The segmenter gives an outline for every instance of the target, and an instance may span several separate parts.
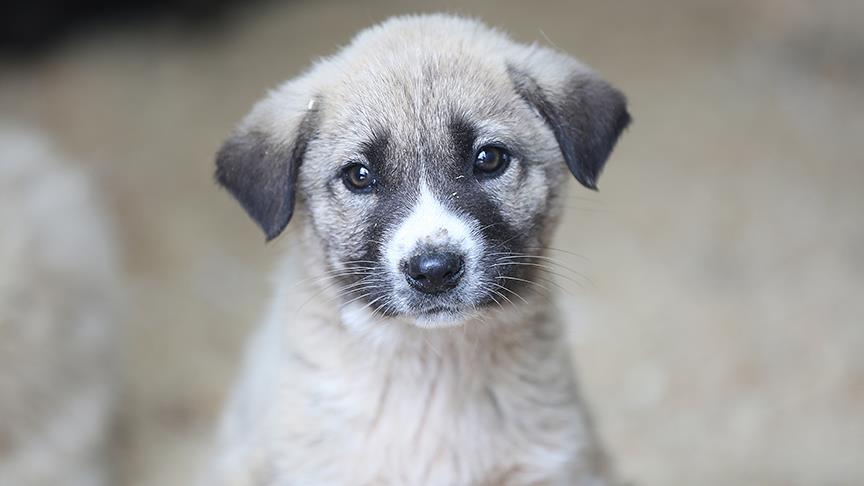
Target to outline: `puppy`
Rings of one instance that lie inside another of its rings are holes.
[[[294,246],[310,279],[301,284],[319,289],[303,306],[293,299],[297,282],[283,271],[269,316],[249,346],[244,375],[225,414],[219,453],[209,484],[268,485],[607,485],[612,481],[577,390],[560,321],[536,285],[546,266],[544,252],[559,217],[563,186],[571,175],[592,190],[613,146],[630,119],[624,96],[575,59],[543,47],[522,45],[475,21],[443,15],[396,17],[359,34],[348,47],[275,90],[255,107],[217,154],[216,178],[238,201],[270,240],[278,236],[293,217],[300,233]]]

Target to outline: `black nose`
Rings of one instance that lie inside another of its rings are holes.
[[[443,292],[452,289],[457,285],[463,274],[463,259],[461,255],[450,252],[427,252],[413,256],[409,259],[404,269],[408,282],[416,289],[422,292],[431,294]]]

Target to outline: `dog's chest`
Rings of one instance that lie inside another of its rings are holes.
[[[550,376],[535,380],[529,371],[500,374],[476,373],[439,362],[418,373],[392,369],[383,373],[357,373],[346,376],[318,376],[307,392],[292,397],[297,416],[288,420],[283,435],[274,442],[291,449],[275,456],[294,458],[274,467],[285,479],[284,484],[454,485],[467,484],[522,484],[557,476],[579,461],[579,450],[586,440],[584,426],[575,395],[566,378]]]

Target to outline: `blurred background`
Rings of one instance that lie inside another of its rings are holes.
[[[203,0],[140,2],[34,0],[5,11],[0,24],[0,119],[44,133],[58,150],[79,161],[105,205],[117,237],[125,285],[119,351],[121,392],[113,453],[117,485],[190,485],[207,454],[215,419],[238,368],[242,344],[265,310],[276,260],[292,250],[285,239],[268,245],[237,204],[212,183],[213,155],[228,132],[266,90],[297,74],[315,58],[333,53],[361,29],[399,13],[445,11],[476,16],[511,33],[518,41],[546,43],[579,57],[628,94],[635,120],[613,155],[596,194],[572,184],[567,215],[554,246],[583,256],[561,258],[591,279],[583,288],[564,281],[560,301],[570,322],[578,370],[600,430],[624,476],[637,485],[864,485],[864,102],[864,2],[789,0],[709,1],[411,1],[407,0],[207,2]]]

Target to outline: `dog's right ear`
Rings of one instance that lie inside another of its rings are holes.
[[[516,57],[515,63],[507,65],[507,71],[518,95],[533,108],[552,130],[568,167],[579,182],[588,188],[596,190],[598,178],[620,135],[631,121],[625,96],[615,88],[576,60],[561,53],[537,46],[531,46]]]
[[[268,242],[282,232],[292,217],[295,197],[295,183],[299,166],[305,153],[308,142],[314,134],[317,120],[314,99],[306,109],[291,113],[284,109],[270,110],[268,104],[277,102],[276,97],[272,97],[259,104],[223,145],[216,155],[216,180],[236,198],[248,214],[265,233]]]

